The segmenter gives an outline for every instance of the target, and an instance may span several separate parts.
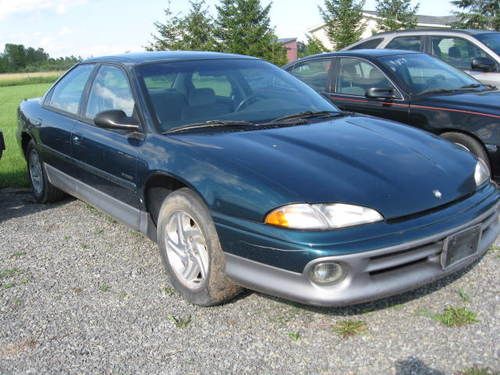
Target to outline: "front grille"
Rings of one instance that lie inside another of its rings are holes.
[[[433,264],[440,267],[440,257],[443,246],[444,239],[406,250],[372,256],[368,258],[368,263],[365,272],[374,277],[381,276],[386,273],[397,271],[401,271],[413,269],[417,264]],[[482,239],[486,237],[494,227],[498,219],[496,211],[480,222]]]

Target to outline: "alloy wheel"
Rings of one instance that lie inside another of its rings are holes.
[[[175,211],[168,220],[165,232],[165,242],[168,260],[178,279],[187,287],[193,290],[200,288],[208,276],[209,258],[206,240],[200,227],[192,217],[184,211]]]

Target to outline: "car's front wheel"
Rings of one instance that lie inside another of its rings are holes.
[[[35,200],[40,203],[48,203],[58,201],[64,197],[64,193],[55,187],[49,182],[45,171],[43,165],[41,157],[32,140],[28,145],[26,154],[27,156],[28,174]]]
[[[482,144],[475,139],[465,134],[453,132],[449,132],[441,135],[444,138],[452,142],[466,150],[472,153],[478,158],[484,161],[487,167],[490,169],[490,165],[488,156]]]
[[[222,303],[232,298],[240,292],[241,288],[233,283],[224,273],[224,256],[214,224],[207,208],[200,198],[190,189],[184,188],[176,191],[167,196],[160,209],[158,221],[157,237],[162,259],[169,275],[172,284],[186,300],[197,305],[208,306]]]

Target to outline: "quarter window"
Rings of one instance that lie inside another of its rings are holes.
[[[80,65],[72,70],[57,83],[53,90],[48,103],[50,106],[72,114],[78,114],[80,102],[85,87],[91,73],[94,68],[94,65],[87,65]]]
[[[463,70],[471,68],[471,60],[476,57],[488,57],[487,54],[470,42],[462,38],[454,37],[445,37],[431,36],[432,54],[455,67]]]
[[[332,59],[322,59],[308,62],[302,64],[293,68],[293,69],[289,72],[310,86],[314,89],[319,92],[329,91],[329,73],[332,66]]]
[[[92,119],[99,113],[108,110],[122,110],[129,117],[133,116],[134,106],[134,102],[128,79],[124,72],[119,68],[112,66],[102,66],[99,71],[92,85],[87,106],[86,117]]]
[[[354,58],[340,58],[340,64],[339,73],[337,81],[337,93],[360,96],[365,96],[366,91],[370,88],[391,88],[396,91],[394,87],[381,70],[372,64],[365,61]]]
[[[395,38],[387,44],[386,49],[394,49],[414,51],[421,51],[422,46],[422,42],[421,37],[417,36],[410,36],[406,37],[399,37]]]

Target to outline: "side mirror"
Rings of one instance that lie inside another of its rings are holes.
[[[393,89],[388,87],[382,88],[378,88],[374,87],[366,90],[365,95],[367,98],[384,99],[391,99],[395,97]]]
[[[494,72],[496,69],[496,63],[491,58],[487,57],[476,57],[472,59],[471,64],[471,69],[475,71],[490,72]]]
[[[99,127],[109,129],[124,130],[131,131],[131,132],[140,130],[139,124],[133,118],[129,117],[121,110],[109,110],[98,113],[95,117],[94,120],[95,125]]]

